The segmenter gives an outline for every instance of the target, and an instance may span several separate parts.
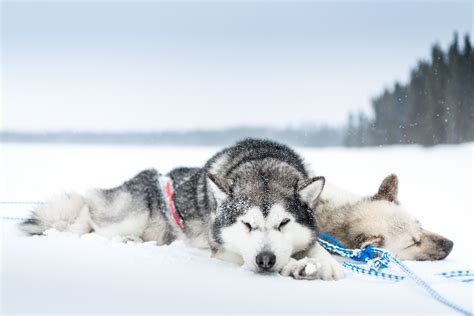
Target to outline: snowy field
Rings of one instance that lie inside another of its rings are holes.
[[[409,281],[394,284],[348,273],[346,278],[338,282],[298,281],[276,275],[259,275],[209,257],[207,252],[191,248],[182,241],[169,246],[157,247],[150,243],[139,244],[110,241],[93,234],[77,237],[63,233],[53,233],[45,237],[24,237],[16,228],[14,220],[2,219],[1,224],[1,313],[130,313],[274,313],[349,314],[353,313],[376,314],[452,314],[451,310],[433,300],[422,290]],[[361,194],[375,193],[382,179],[391,172],[397,173],[400,181],[400,202],[417,217],[426,228],[454,240],[454,250],[447,259],[437,262],[407,262],[410,268],[426,279],[442,294],[467,309],[473,309],[473,285],[434,276],[437,272],[473,268],[473,143],[459,146],[441,146],[428,149],[414,146],[371,149],[297,149],[314,168],[333,182]],[[72,190],[82,192],[92,186],[112,188],[144,168],[155,167],[164,172],[176,166],[200,166],[219,148],[181,147],[144,147],[33,145],[2,144],[0,162],[0,201],[41,201],[58,192]],[[21,217],[27,216],[30,205],[0,205],[0,216]]]

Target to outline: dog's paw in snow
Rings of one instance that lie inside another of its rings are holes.
[[[312,280],[318,278],[318,271],[321,267],[320,263],[313,259],[305,257],[305,258],[298,260],[291,258],[284,268],[281,270],[280,274],[284,276],[290,276],[296,279],[303,280]]]
[[[291,258],[287,265],[280,271],[281,275],[286,276],[290,276],[296,279],[301,280],[312,280],[316,279],[327,280],[336,280],[340,279],[344,277],[344,273],[343,269],[337,261],[330,257],[321,259],[311,258],[305,257],[305,258],[298,260]]]
[[[344,277],[344,270],[342,266],[332,257],[330,253],[326,250],[318,243],[308,252],[308,257],[316,260],[320,265],[320,266],[317,272],[318,276],[317,277],[318,279],[327,280],[338,280]]]
[[[338,280],[344,277],[344,270],[342,266],[333,258],[329,256],[329,257],[325,258],[321,258],[317,261],[320,263],[320,268],[318,271],[318,278],[324,280],[330,281],[331,280]]]

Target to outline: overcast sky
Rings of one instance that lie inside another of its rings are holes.
[[[451,40],[456,29],[461,35],[472,32],[473,1],[270,1],[218,1],[208,2],[186,1],[171,2],[155,1],[49,2],[3,1],[1,5],[2,65],[1,113],[2,129],[33,130],[143,131],[171,129],[214,128],[239,125],[285,126],[306,123],[341,125],[345,122],[349,111],[361,109],[370,112],[370,99],[397,80],[406,81],[410,70],[419,58],[428,58],[431,44],[438,41],[444,48]]]

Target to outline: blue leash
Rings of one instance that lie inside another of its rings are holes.
[[[464,315],[474,315],[471,312],[448,300],[431,287],[427,282],[422,279],[412,271],[404,264],[385,250],[369,246],[364,249],[348,249],[344,247],[342,243],[327,234],[321,233],[319,240],[320,244],[328,251],[351,259],[355,261],[367,263],[368,268],[364,268],[359,265],[348,262],[343,262],[342,265],[354,272],[372,276],[397,282],[408,278],[412,279],[415,283],[421,287],[432,297],[439,302]],[[379,272],[380,269],[388,267],[391,262],[397,265],[407,276],[403,276]],[[439,274],[449,278],[463,276],[470,276],[474,275],[470,270],[459,270]],[[474,279],[468,279],[469,282]]]

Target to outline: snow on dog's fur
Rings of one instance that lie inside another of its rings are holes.
[[[78,195],[66,195],[52,201],[34,211],[31,218],[22,224],[22,229],[31,234],[40,234],[49,228],[83,234],[93,231],[109,238],[118,236],[124,239],[154,241],[159,245],[168,244],[177,239],[188,239],[194,246],[210,248],[214,257],[244,265],[255,272],[276,272],[299,279],[316,279],[333,280],[343,277],[342,267],[317,243],[318,229],[314,211],[325,182],[324,177],[312,177],[300,157],[288,147],[274,142],[248,139],[223,150],[210,159],[203,168],[176,168],[166,176],[172,180],[174,206],[184,228],[170,214],[169,207],[160,184],[161,175],[154,169],[145,170],[121,185],[111,189],[96,189],[82,197]]]
[[[267,252],[274,255],[275,264],[272,269],[279,272],[285,266],[292,254],[305,249],[308,240],[314,238],[313,233],[310,229],[300,226],[292,215],[285,210],[283,206],[279,204],[275,204],[269,212],[268,216],[265,218],[259,209],[254,207],[248,210],[244,215],[240,216],[236,222],[226,229],[222,231],[221,237],[228,246],[228,250],[237,253],[241,253],[245,263],[250,264],[250,268],[254,270],[258,270],[257,261],[253,260],[261,253]]]
[[[328,183],[321,195],[316,211],[318,222],[322,231],[329,234],[342,242],[348,248],[363,248],[370,245],[386,249],[400,259],[405,260],[436,260],[443,259],[448,256],[453,246],[453,242],[442,236],[424,229],[418,220],[404,209],[398,201],[398,177],[392,173],[384,179],[376,193],[369,197],[360,197]]]

